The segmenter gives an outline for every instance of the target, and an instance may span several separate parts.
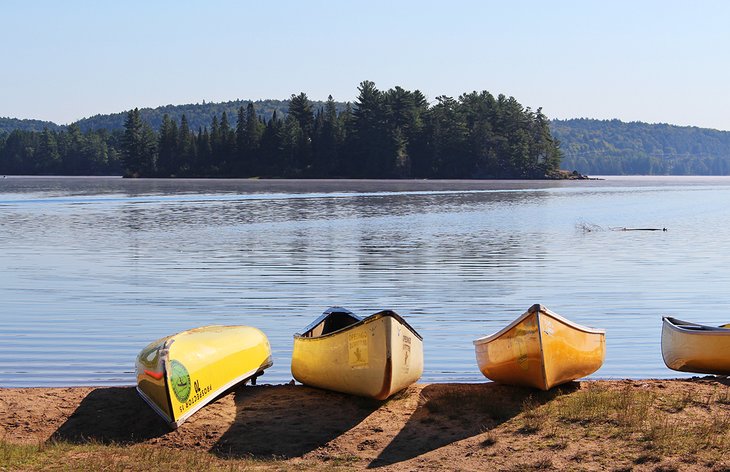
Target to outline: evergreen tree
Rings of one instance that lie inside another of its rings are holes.
[[[354,159],[353,165],[356,176],[370,178],[381,178],[390,176],[394,167],[394,162],[388,159],[389,140],[385,122],[384,104],[383,95],[371,81],[363,81],[358,88],[359,94],[355,104],[352,119],[352,134],[350,135],[352,142],[349,147]]]
[[[451,97],[441,96],[436,98],[437,104],[430,110],[429,119],[429,130],[431,142],[429,157],[430,169],[429,176],[433,178],[468,178],[470,169],[467,157],[467,127],[463,116],[460,112],[459,103]]]
[[[180,174],[190,174],[195,162],[195,155],[196,145],[194,135],[190,129],[189,123],[185,114],[182,115],[178,133],[177,152]]]
[[[236,130],[236,150],[238,158],[238,174],[246,176],[256,175],[260,170],[258,155],[261,138],[264,126],[258,118],[253,102],[249,102],[245,110],[242,106],[238,113],[238,118]]]
[[[193,173],[198,176],[211,176],[211,161],[213,152],[211,142],[211,137],[207,128],[199,129],[196,141],[196,160]]]
[[[125,121],[125,130],[122,142],[122,147],[123,163],[125,171],[125,175],[132,177],[149,176],[154,173],[155,165],[155,154],[156,150],[154,133],[149,125],[141,119],[139,110],[136,108],[129,112]]]
[[[159,134],[158,147],[157,171],[160,176],[167,177],[173,176],[178,173],[179,165],[177,161],[178,151],[178,131],[176,123],[170,119],[168,115],[164,114],[162,123]]]
[[[336,105],[331,95],[329,95],[324,110],[320,110],[317,118],[316,146],[313,141],[314,155],[314,160],[313,164],[316,175],[325,177],[330,176],[339,167],[338,162],[339,152],[342,145],[342,132],[336,109]]]
[[[207,137],[209,142],[210,150],[207,161],[208,167],[208,173],[211,175],[217,175],[219,171],[222,160],[221,150],[222,152],[222,135],[217,115],[212,116],[210,132]]]
[[[283,132],[283,124],[282,120],[278,118],[278,114],[274,112],[271,119],[266,125],[262,134],[259,148],[258,159],[255,165],[263,175],[272,176],[282,176],[282,170],[285,166],[284,153],[284,148],[282,136]]]
[[[221,163],[221,168],[227,168],[231,165],[235,151],[235,144],[236,140],[235,135],[235,130],[232,129],[229,123],[227,113],[224,111],[221,116],[220,131],[220,148],[218,152],[220,155],[219,159]]]
[[[285,121],[286,133],[285,144],[291,163],[292,169],[298,169],[305,172],[311,172],[312,158],[312,140],[314,125],[314,118],[312,105],[304,92],[297,95],[292,95],[290,101],[288,117]],[[289,116],[293,119],[295,123],[289,123]]]

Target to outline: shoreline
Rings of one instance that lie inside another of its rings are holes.
[[[587,470],[728,470],[730,462],[723,459],[726,446],[730,445],[730,380],[711,376],[675,379],[619,380],[594,380],[570,383],[546,392],[491,383],[418,383],[382,402],[296,385],[239,386],[222,395],[172,432],[137,394],[134,387],[48,387],[0,388],[0,432],[4,448],[8,445],[70,444],[70,456],[80,455],[78,448],[95,447],[93,454],[149,454],[151,450],[166,454],[189,454],[227,466],[248,467],[253,459],[257,470],[284,470],[316,467],[357,469],[410,470],[421,468],[448,470],[480,470],[486,466],[496,470],[576,469]]]

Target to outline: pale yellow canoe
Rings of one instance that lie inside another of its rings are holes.
[[[713,327],[688,322],[669,317],[663,317],[661,348],[663,359],[668,368],[678,371],[722,375],[730,375],[730,330],[726,327]]]
[[[553,312],[539,304],[535,304],[526,312],[499,332],[474,340],[477,362],[480,370],[487,378],[500,383],[530,387],[546,390],[558,385],[584,377],[598,370],[602,365],[605,355],[605,331],[586,327],[575,323]]]
[[[145,347],[137,357],[135,365],[138,393],[172,428],[176,428],[194,413],[232,386],[250,379],[255,383],[255,378],[272,365],[270,344],[266,336],[258,329],[246,326],[207,326],[186,331],[157,340]]]
[[[340,307],[334,307],[327,310],[300,334],[295,334],[291,368],[294,378],[305,385],[382,400],[416,382],[423,373],[423,345],[421,336],[402,318],[393,311],[382,311],[363,319]]]

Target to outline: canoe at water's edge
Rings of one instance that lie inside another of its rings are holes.
[[[135,365],[138,393],[172,428],[176,428],[194,413],[232,386],[262,374],[264,370],[272,365],[271,350],[267,337],[258,329],[246,326],[207,326],[186,331],[157,340],[143,349],[137,357]]]
[[[291,367],[294,378],[305,385],[382,400],[416,382],[423,373],[423,345],[421,336],[396,313],[385,310],[361,320],[353,315],[350,325],[332,332],[317,336],[295,335]]]
[[[662,330],[661,347],[663,360],[668,368],[679,371],[720,375],[730,375],[730,329],[696,324],[669,317],[662,317]]]
[[[605,356],[605,331],[586,327],[575,323],[553,312],[541,305],[535,304],[526,312],[499,332],[474,340],[477,362],[481,372],[489,379],[505,384],[525,386],[546,390],[558,385],[589,375],[600,368]]]

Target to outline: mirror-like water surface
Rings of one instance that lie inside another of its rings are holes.
[[[730,226],[730,178],[616,178],[593,181],[395,181],[130,180],[110,178],[49,178],[9,177],[0,181],[0,387],[134,384],[133,363],[138,350],[157,338],[197,326],[212,324],[247,324],[261,328],[271,340],[275,363],[260,380],[274,384],[290,380],[291,337],[330,305],[343,305],[363,316],[388,307],[403,315],[425,340],[425,370],[422,381],[481,381],[471,340],[498,330],[537,302],[579,323],[607,329],[607,361],[593,378],[677,377],[662,362],[660,350],[661,314],[709,324],[730,323]],[[619,227],[665,228],[669,231],[613,231]]]

